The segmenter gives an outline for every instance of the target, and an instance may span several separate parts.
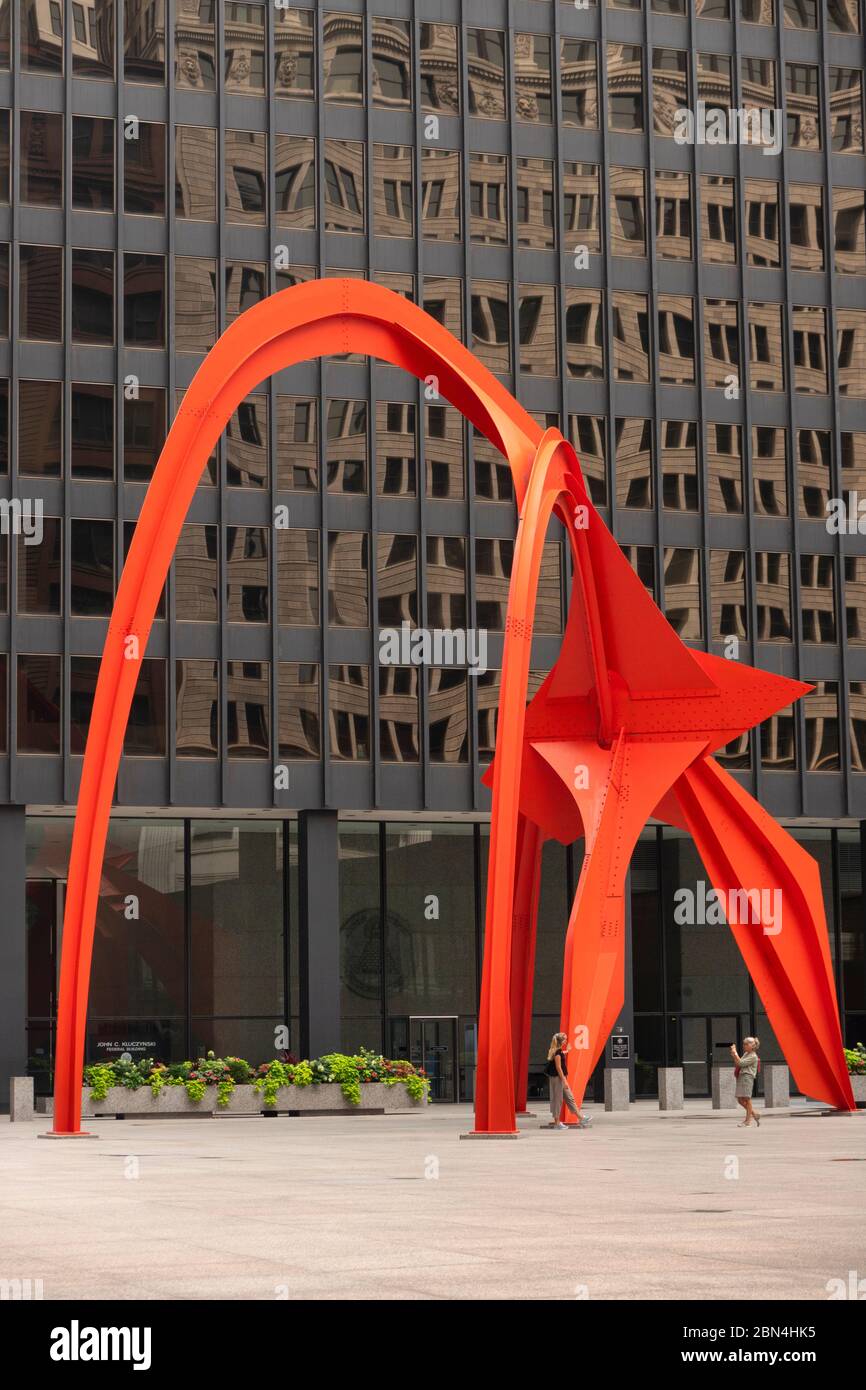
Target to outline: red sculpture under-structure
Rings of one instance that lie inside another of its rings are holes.
[[[310,357],[361,351],[428,380],[484,434],[511,464],[519,514],[506,627],[495,760],[488,775],[493,792],[477,1079],[476,1133],[515,1134],[515,1111],[525,1106],[541,849],[547,837],[567,844],[584,836],[586,853],[565,941],[561,1027],[575,1043],[568,1075],[578,1102],[623,1004],[624,988],[624,895],[628,862],[641,828],[653,816],[689,831],[718,892],[746,889],[759,915],[762,890],[782,890],[783,918],[731,926],[799,1089],[844,1111],[855,1108],[842,1047],[818,868],[813,859],[715,762],[712,753],[806,692],[808,686],[689,649],[680,641],[649,596],[588,499],[576,453],[556,429],[543,432],[496,378],[437,321],[393,292],[363,281],[328,279],[282,291],[241,315],[212,348],[183,398],[146,495],[118,589],[100,668],[84,760],[67,887],[60,976],[53,1135],[79,1136],[87,1002],[97,901],[112,799],[132,697],[156,608],[187,511],[209,456],[238,404],[269,375]],[[552,514],[564,522],[573,558],[572,596],[560,657],[530,705],[526,705],[534,609],[545,533]]]

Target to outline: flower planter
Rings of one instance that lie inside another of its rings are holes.
[[[849,1075],[855,1102],[860,1106],[866,1106],[866,1073],[855,1074],[853,1073]]]
[[[110,1087],[104,1100],[92,1100],[90,1087],[84,1087],[82,1094],[82,1116],[121,1115],[131,1117],[169,1115],[183,1117],[199,1115],[210,1116],[272,1113],[327,1114],[363,1113],[378,1114],[417,1111],[425,1108],[426,1101],[414,1101],[401,1081],[393,1085],[372,1082],[361,1084],[361,1106],[354,1106],[347,1101],[338,1084],[321,1083],[303,1087],[290,1086],[279,1089],[274,1107],[265,1106],[264,1093],[250,1085],[236,1086],[232,1092],[227,1106],[219,1108],[217,1087],[208,1087],[200,1102],[191,1101],[183,1086],[164,1086],[155,1098],[148,1085],[132,1091],[123,1087]],[[53,1114],[53,1099],[40,1097],[39,1113]]]

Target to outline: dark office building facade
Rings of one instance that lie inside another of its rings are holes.
[[[593,500],[646,587],[685,643],[811,683],[811,694],[720,752],[720,761],[819,861],[846,1041],[866,1039],[863,867],[866,761],[866,512],[866,44],[862,0],[346,0],[328,5],[165,0],[0,0],[0,1070],[51,1085],[62,912],[75,806],[97,672],[119,573],[169,423],[219,332],[266,295],[319,276],[370,279],[420,304],[478,355],[542,425],[557,425],[575,444]],[[90,1061],[127,1049],[173,1061],[208,1050],[264,1061],[281,1038],[296,1055],[368,1046],[428,1063],[439,1100],[473,1097],[490,801],[481,779],[492,755],[516,512],[508,466],[434,389],[387,365],[351,354],[302,364],[260,383],[233,415],[193,500],[150,637],[127,731],[99,896],[87,1040]],[[683,1062],[688,1093],[705,1094],[716,1046],[755,1031],[769,1060],[779,1053],[727,926],[680,920],[683,889],[700,901],[707,875],[687,835],[650,823],[635,850],[629,878],[626,1004],[618,1025],[637,1096],[655,1093],[657,1066]],[[536,966],[531,1087],[558,1022],[564,934],[583,849],[546,845]],[[556,659],[567,610],[571,560],[561,530],[552,525],[545,549],[531,660],[534,690]],[[404,626],[475,633],[486,645],[484,667],[383,664],[380,632]]]

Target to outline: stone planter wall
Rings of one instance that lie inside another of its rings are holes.
[[[183,1086],[165,1086],[156,1098],[147,1085],[134,1091],[119,1087],[110,1088],[104,1101],[92,1101],[89,1087],[82,1088],[82,1116],[123,1114],[132,1117],[155,1115],[193,1116],[200,1115],[210,1116],[273,1113],[393,1113],[422,1110],[427,1102],[412,1100],[402,1082],[392,1086],[381,1083],[361,1083],[361,1106],[353,1106],[344,1097],[339,1085],[331,1083],[280,1088],[275,1107],[265,1107],[263,1094],[250,1086],[236,1086],[230,1096],[228,1106],[221,1108],[217,1106],[217,1087],[208,1087],[200,1103],[192,1101]],[[53,1099],[40,1098],[37,1107],[39,1113],[53,1114]]]
[[[866,1074],[851,1074],[850,1079],[855,1102],[859,1105],[866,1105]]]

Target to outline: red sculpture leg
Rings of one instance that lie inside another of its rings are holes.
[[[575,740],[568,743],[533,744],[571,789],[585,826],[586,852],[566,938],[561,1027],[569,1039],[568,1069],[570,1085],[578,1104],[622,1007],[624,996],[624,898],[626,877],[633,847],[663,788],[701,752],[702,743],[635,743],[621,733],[610,749],[601,749],[594,740]],[[563,1111],[567,1123],[575,1118]]]
[[[533,619],[546,530],[556,499],[561,496],[570,450],[556,430],[548,430],[540,442],[522,507],[514,553],[507,614],[497,731],[497,753],[493,766],[493,796],[488,872],[484,960],[479,1016],[476,1086],[475,1133],[516,1135],[514,1076],[511,1013],[511,973],[516,850],[521,796],[524,733]]]
[[[521,815],[518,828],[518,842],[513,921],[511,980],[510,984],[512,1045],[514,1064],[515,1107],[518,1114],[526,1112],[531,1029],[537,918],[540,885],[543,836],[539,827]]]
[[[701,759],[682,775],[673,788],[686,824],[709,875],[728,910],[725,914],[799,1090],[844,1111],[856,1109],[844,1059],[819,871],[816,862],[741,786],[711,759]]]

